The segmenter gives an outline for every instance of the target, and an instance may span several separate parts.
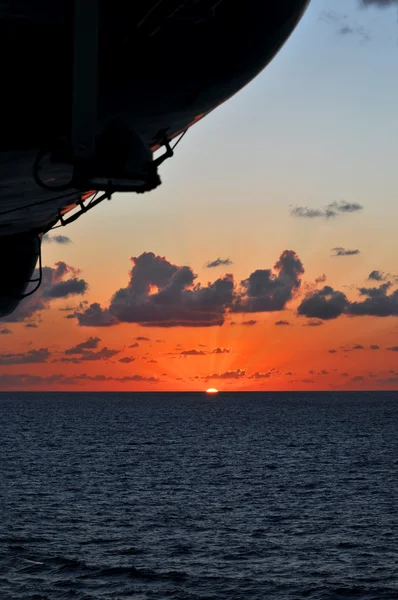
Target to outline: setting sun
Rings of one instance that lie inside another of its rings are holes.
[[[218,390],[215,388],[210,388],[206,390],[206,394],[210,394],[209,395],[213,394],[213,395],[218,393]]]

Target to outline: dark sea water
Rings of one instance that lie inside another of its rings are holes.
[[[212,599],[335,600],[353,598],[365,600],[398,600],[398,394],[226,394],[211,398],[200,394],[4,394],[0,394],[0,600],[151,599],[208,600]]]

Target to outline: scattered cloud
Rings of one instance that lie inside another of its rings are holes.
[[[291,324],[291,323],[285,320],[279,320],[275,322],[275,326],[290,326]]]
[[[241,322],[241,325],[244,326],[252,326],[256,325],[258,321],[256,320],[250,319],[252,320],[249,320]],[[235,323],[231,323],[231,325],[233,324]]]
[[[11,331],[13,330],[11,330],[7,328],[1,328],[0,331],[0,335],[6,335],[14,333]]]
[[[325,283],[327,279],[327,278],[326,274],[323,274],[319,276],[315,279],[315,285],[317,285],[321,283]]]
[[[311,208],[303,206],[296,206],[291,208],[290,213],[294,217],[306,219],[314,219],[319,218],[330,219],[342,215],[357,212],[363,210],[363,206],[358,203],[351,203],[344,201],[337,201],[330,203],[323,208]]]
[[[0,365],[11,365],[30,364],[34,364],[43,363],[47,362],[50,356],[50,352],[48,348],[42,348],[37,350],[33,349],[25,353],[6,353],[0,354]]]
[[[87,350],[91,350],[97,348],[101,339],[98,337],[89,337],[87,340],[65,350],[65,354],[67,355],[84,353]]]
[[[120,359],[119,358],[118,362],[126,364],[129,364],[135,361],[135,358],[133,357],[124,357]]]
[[[336,247],[332,249],[333,254],[332,255],[333,257],[350,256],[361,254],[359,249],[346,249],[342,247]]]
[[[71,239],[69,237],[62,235],[56,235],[50,236],[49,234],[45,234],[42,239],[42,242],[47,243],[54,243],[62,245],[64,245],[72,243]]]
[[[398,352],[398,346],[394,346],[387,348],[389,351],[395,352]]]
[[[323,325],[324,324],[322,320],[318,319],[310,319],[305,325],[305,326],[310,327],[318,327]]]
[[[307,295],[298,307],[298,314],[306,317],[325,320],[333,319],[341,315],[346,309],[348,301],[345,295],[341,292],[335,291],[331,286],[324,286],[323,289],[314,291],[312,294]]]
[[[382,272],[378,270],[374,270],[369,274],[368,279],[369,280],[373,280],[379,282],[385,281],[386,279],[386,275]]]
[[[370,349],[373,350],[378,350],[380,349],[379,345],[373,344],[371,346],[370,344]]]
[[[215,268],[221,266],[228,266],[233,264],[233,263],[230,258],[223,259],[219,258],[215,259],[217,260],[207,262],[205,266],[208,268]]]
[[[0,375],[0,389],[28,389],[34,387],[43,387],[48,388],[54,385],[64,386],[66,387],[90,383],[115,382],[124,384],[131,383],[159,383],[160,379],[153,376],[146,376],[138,374],[121,377],[116,377],[101,375],[91,376],[87,374],[83,374],[71,376],[67,376],[63,374],[56,374],[48,376],[33,375],[24,373],[22,374],[4,374]]]

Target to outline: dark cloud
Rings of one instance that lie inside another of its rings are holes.
[[[335,291],[331,286],[325,286],[324,288],[307,295],[298,307],[298,314],[306,317],[324,320],[334,319],[342,314],[346,311],[348,305],[348,301],[345,295],[341,292]]]
[[[348,311],[349,314],[359,316],[377,316],[381,317],[394,316],[398,316],[398,289],[389,294],[388,293],[392,283],[388,282],[379,286],[379,288],[359,288],[359,292],[361,296],[366,296],[366,299],[360,302],[353,302],[349,304]]]
[[[274,265],[275,274],[269,269],[256,270],[249,277],[241,282],[242,291],[237,297],[232,309],[235,312],[267,312],[283,310],[299,289],[301,284],[301,275],[305,272],[301,261],[295,252],[291,250],[285,250]]]
[[[243,326],[252,326],[256,325],[258,321],[256,320],[251,319],[251,320],[244,321],[240,324]],[[236,324],[231,322],[231,326],[233,324]]]
[[[120,363],[129,364],[135,361],[136,359],[133,357],[124,357],[120,359],[119,360]]]
[[[182,351],[178,353],[177,354],[181,356],[203,356],[217,354],[227,354],[231,352],[231,350],[230,349],[218,347],[210,351],[202,350],[191,349]]]
[[[190,349],[189,350],[185,350],[180,352],[179,354],[182,356],[203,356],[207,354],[208,353],[202,350]]]
[[[219,258],[215,259],[217,260],[207,262],[205,266],[208,268],[213,268],[221,266],[228,266],[233,264],[233,263],[230,258],[223,259]]]
[[[99,343],[102,340],[98,337],[92,337],[90,336],[87,340],[83,342],[65,350],[65,355],[81,354],[88,350],[94,349],[98,347]]]
[[[363,350],[364,348],[364,346],[360,344],[355,344],[357,345],[352,346],[352,350]]]
[[[25,374],[4,374],[0,376],[0,389],[5,389],[9,388],[18,389],[25,389],[33,387],[50,387],[55,384],[68,387],[87,382],[115,382],[124,384],[138,382],[151,383],[157,383],[161,381],[158,378],[153,376],[146,376],[138,374],[121,377],[116,377],[101,375],[89,376],[91,375],[83,374],[72,376],[68,376],[61,374],[57,374],[46,377],[44,376]]]
[[[128,348],[135,348],[139,347],[139,343],[136,342],[128,346]]]
[[[66,356],[53,362],[70,362],[74,364],[78,364],[84,361],[93,361],[108,360],[118,354],[121,351],[116,349],[110,349],[105,347],[95,353],[91,350],[85,350],[76,356]]]
[[[398,346],[393,346],[386,349],[390,350],[388,351],[398,352]]]
[[[384,281],[386,278],[385,274],[382,272],[378,270],[374,270],[369,274],[368,279],[368,280],[372,280],[380,282]]]
[[[275,370],[273,369],[269,370],[271,371],[265,372],[256,372],[249,376],[247,377],[250,379],[260,380],[263,379],[268,379],[272,377],[274,373]]]
[[[228,275],[204,286],[195,282],[196,276],[190,267],[173,265],[163,257],[150,253],[144,253],[138,257],[130,258],[133,264],[128,285],[115,293],[108,309],[101,309],[98,304],[96,318],[87,319],[87,310],[76,314],[80,325],[100,326],[104,324],[103,314],[106,314],[106,324],[111,317],[115,322],[139,323],[144,326],[165,327],[185,326],[192,327],[200,327],[222,325],[224,321],[226,308],[232,304],[234,287],[232,275]]]
[[[51,301],[56,299],[85,294],[88,288],[86,281],[78,277],[80,271],[70,266],[63,262],[57,262],[54,267],[43,267],[42,272],[42,284],[37,292],[22,301],[13,313],[2,319],[4,322],[20,322],[28,320],[37,313],[49,308]],[[40,275],[36,268],[32,278],[36,278]]]
[[[150,341],[150,338],[142,336],[137,336],[135,339],[138,341]]]
[[[290,322],[283,320],[278,320],[280,321],[276,321],[275,324],[277,326],[290,326],[291,324]]]
[[[330,349],[327,351],[331,354],[333,354],[337,353],[337,350],[336,349]]]
[[[1,328],[0,330],[0,334],[2,335],[6,335],[14,333],[11,331],[13,330],[11,330],[7,328]]]
[[[36,328],[38,327],[37,323],[33,322],[29,322],[25,324],[25,328]]]
[[[146,363],[155,364],[159,362],[155,359],[151,359],[145,362],[148,362]]]
[[[333,257],[350,256],[361,254],[359,249],[346,249],[342,247],[336,247],[332,249],[333,254],[332,255]]]
[[[316,208],[316,209],[303,206],[296,206],[290,209],[290,214],[295,217],[306,219],[314,219],[319,218],[330,219],[342,215],[357,212],[363,210],[363,206],[357,203],[351,203],[344,201],[334,202],[330,203],[323,208]]]
[[[58,235],[50,236],[49,234],[45,234],[42,239],[42,242],[49,243],[56,243],[62,245],[70,244],[72,240],[68,237],[63,235]]]
[[[370,345],[370,349],[373,350],[378,350],[381,348],[378,345],[374,344],[372,345]]]
[[[210,375],[204,377],[204,379],[241,379],[246,377],[246,369],[237,369],[233,371],[229,371],[221,373],[214,373]]]
[[[7,365],[34,364],[43,363],[47,362],[50,356],[50,352],[48,348],[42,348],[37,350],[31,350],[25,353],[14,353],[0,354],[0,365]]]
[[[114,317],[108,309],[103,309],[99,303],[91,303],[89,307],[85,309],[81,312],[77,311],[72,315],[67,315],[70,317],[77,318],[80,326],[95,327],[104,327],[113,326],[118,323],[117,319]]]

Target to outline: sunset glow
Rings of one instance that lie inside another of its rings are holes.
[[[210,395],[214,395],[218,393],[218,390],[214,388],[208,388],[206,391],[207,394]]]

